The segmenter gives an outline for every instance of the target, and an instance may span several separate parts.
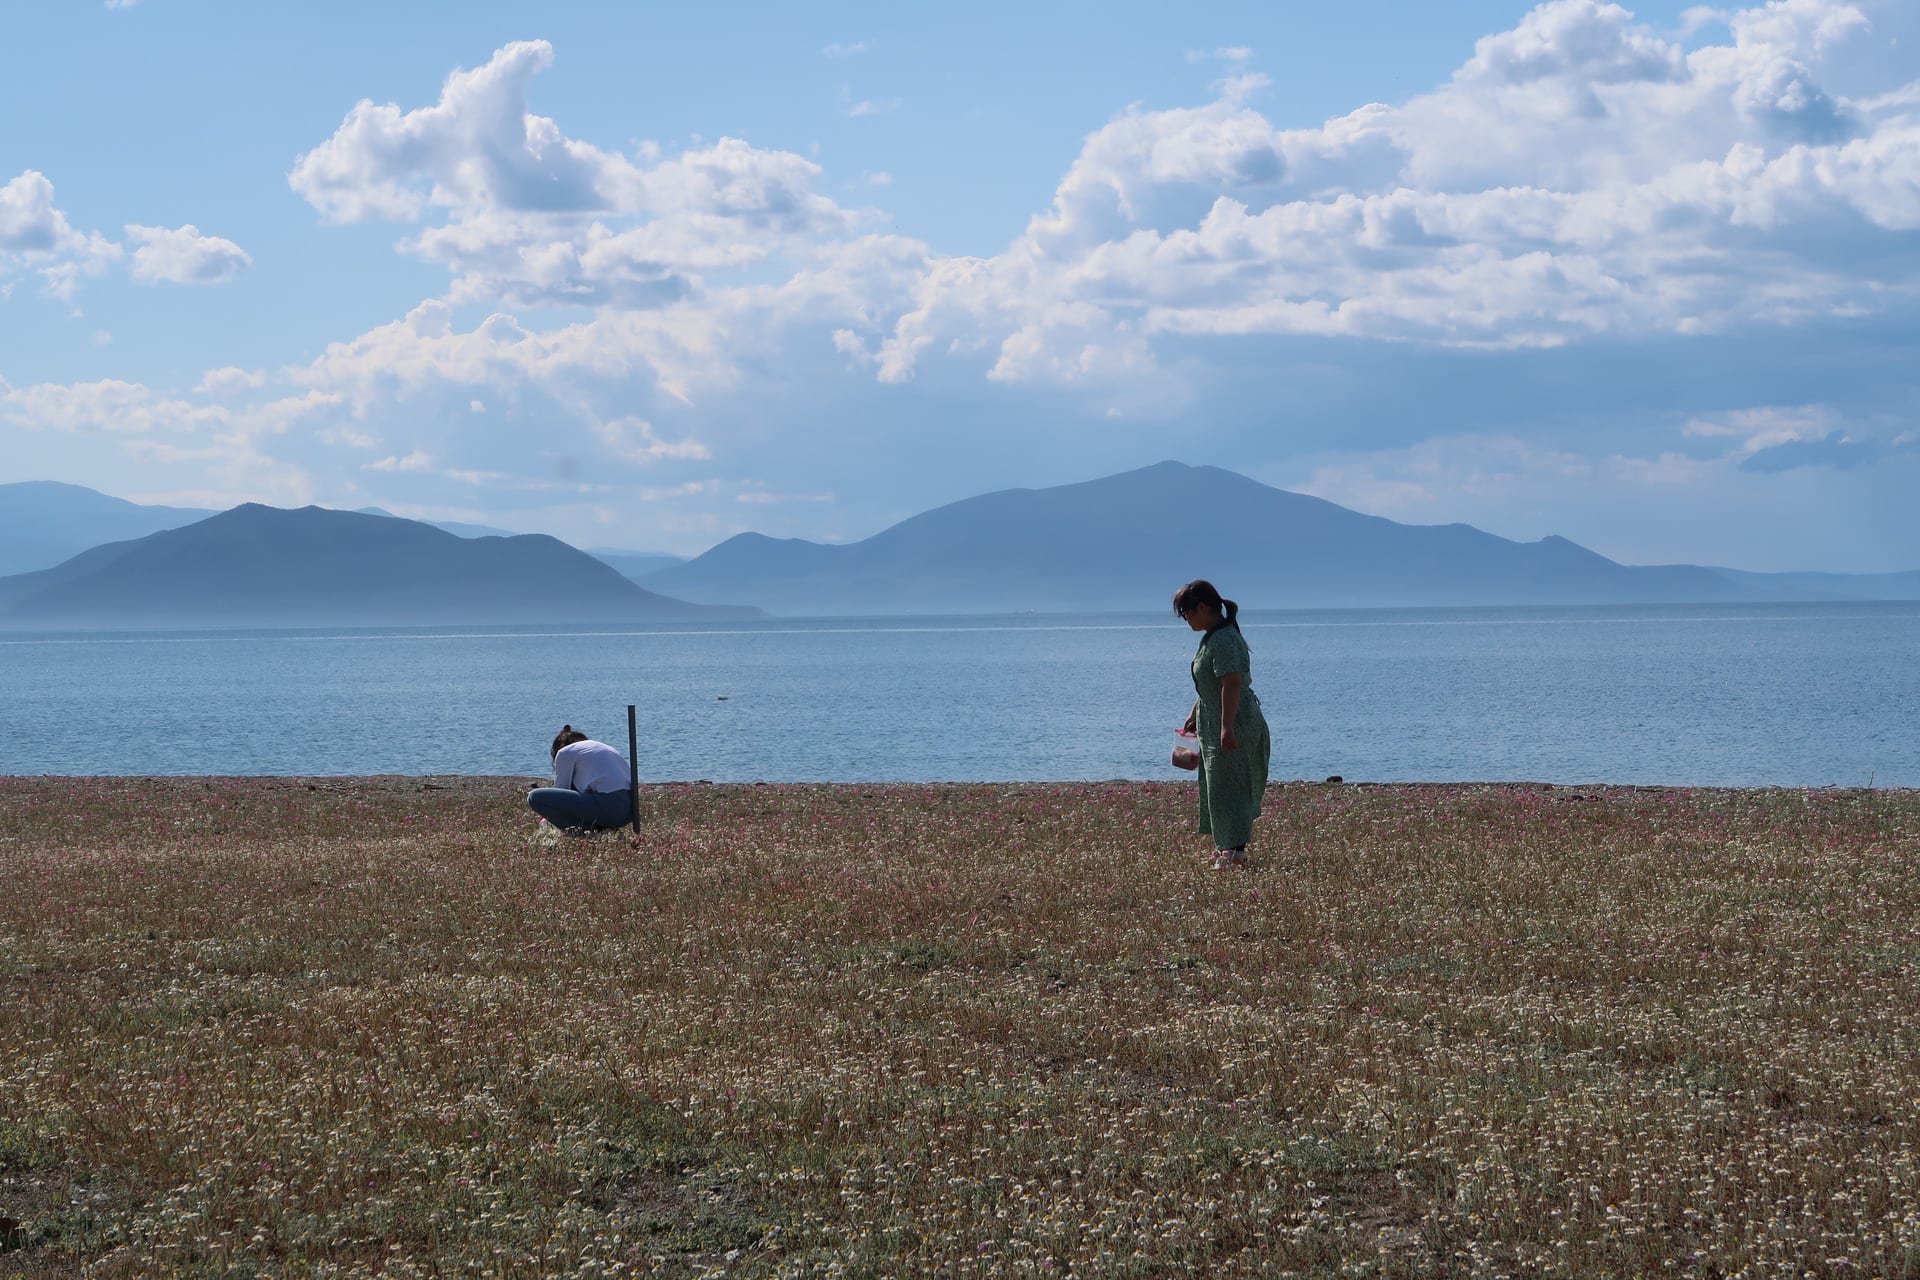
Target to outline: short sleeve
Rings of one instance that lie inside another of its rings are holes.
[[[1209,639],[1208,646],[1209,669],[1216,678],[1235,673],[1250,674],[1250,653],[1244,639],[1236,628],[1224,627]]]

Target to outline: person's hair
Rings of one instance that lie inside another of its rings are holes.
[[[1224,599],[1212,583],[1203,579],[1195,579],[1174,592],[1173,606],[1176,613],[1183,615],[1202,605],[1221,611],[1223,622],[1237,624],[1238,605],[1235,601]]]
[[[568,723],[557,733],[552,742],[550,756],[557,756],[558,751],[571,744],[590,740],[587,735],[575,729]]]

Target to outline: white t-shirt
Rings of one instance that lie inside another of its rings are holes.
[[[617,750],[601,742],[588,740],[565,745],[554,757],[554,786],[584,792],[603,793],[630,790],[631,776],[628,764]]]

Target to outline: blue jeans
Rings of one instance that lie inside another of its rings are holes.
[[[633,794],[629,789],[605,793],[581,792],[565,788],[543,787],[530,791],[527,801],[531,809],[561,830],[600,830],[616,828],[628,824],[634,817]]]

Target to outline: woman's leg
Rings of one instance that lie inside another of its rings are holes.
[[[1253,793],[1253,770],[1252,744],[1245,744],[1232,751],[1214,749],[1204,750],[1204,809],[1216,849],[1223,851],[1244,848],[1250,836],[1253,819],[1259,813],[1259,802]]]
[[[596,830],[614,829],[626,825],[633,820],[633,794],[629,789],[608,793],[591,793],[585,797],[593,806],[592,820],[589,825]]]
[[[1201,753],[1201,760],[1197,772],[1198,818],[1197,832],[1202,835],[1210,835],[1212,831],[1212,823],[1210,809],[1210,773],[1208,753],[1203,746]]]
[[[530,808],[553,825],[563,830],[590,829],[594,827],[601,807],[594,802],[600,798],[566,788],[542,787],[530,792],[526,800]]]
[[[564,830],[602,830],[620,827],[633,820],[632,793],[626,790],[610,793],[585,793],[562,788],[545,787],[534,790],[528,796],[528,806],[550,823]]]

